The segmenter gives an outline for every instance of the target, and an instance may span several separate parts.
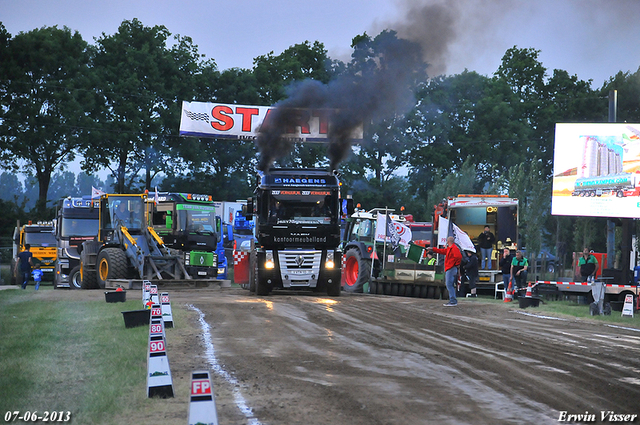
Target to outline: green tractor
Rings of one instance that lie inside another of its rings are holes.
[[[389,217],[399,237],[408,237],[408,234],[401,234],[407,231],[405,216],[393,214],[393,210],[387,210],[378,208],[368,211],[357,211],[348,218],[344,233],[342,245],[344,256],[342,275],[342,286],[345,291],[359,293],[366,292],[374,294],[437,298],[441,297],[444,285],[441,279],[436,279],[436,272],[424,262],[424,247],[409,242],[406,249],[401,244],[394,249],[391,243],[379,241],[389,233],[385,230],[378,231],[377,226],[381,214]]]

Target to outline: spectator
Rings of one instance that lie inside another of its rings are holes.
[[[428,251],[426,254],[426,258],[427,268],[429,270],[435,270],[436,263],[436,259],[432,252]]]
[[[491,262],[493,247],[496,239],[494,234],[490,230],[490,226],[485,226],[483,232],[477,238],[481,253],[481,269],[487,269],[486,267],[488,264],[488,269],[491,269]],[[485,263],[485,259],[487,260]]]
[[[582,282],[592,282],[595,280],[595,276],[598,269],[598,262],[595,256],[591,254],[588,248],[584,248],[583,254],[579,259],[578,265],[580,269],[580,273],[582,278]]]
[[[449,302],[443,305],[448,307],[457,305],[456,290],[456,282],[458,275],[458,269],[460,265],[462,257],[461,252],[455,244],[455,240],[453,236],[449,236],[447,239],[447,248],[436,248],[430,247],[429,250],[440,254],[445,254],[445,262],[444,266],[445,270],[445,281],[449,296]]]
[[[514,285],[514,293],[518,295],[518,289],[526,287],[528,268],[528,260],[523,257],[522,251],[518,250],[516,253],[516,257],[512,259],[511,268],[511,278]]]
[[[43,272],[38,265],[36,265],[32,273],[34,279],[35,285],[36,292],[39,288],[43,274]]]
[[[30,244],[25,244],[25,250],[17,254],[18,261],[16,262],[15,271],[17,276],[19,270],[19,275],[22,279],[22,289],[26,289],[29,279],[31,273],[32,259],[33,257],[30,251]]]
[[[476,283],[478,279],[478,259],[476,253],[469,251],[465,251],[466,255],[468,256],[468,260],[464,267],[469,284],[470,293],[470,297],[477,297],[476,290]]]
[[[511,282],[511,268],[513,257],[509,249],[508,248],[504,248],[502,257],[499,263],[501,269],[504,286],[505,291],[507,291],[509,286],[509,282]]]

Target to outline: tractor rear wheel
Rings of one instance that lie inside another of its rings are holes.
[[[370,281],[371,270],[371,266],[370,262],[363,258],[359,250],[354,248],[347,250],[344,269],[345,277],[345,284],[344,289],[349,292],[362,293],[364,284]]]
[[[120,248],[105,248],[98,254],[97,265],[97,272],[98,284],[100,288],[104,289],[107,279],[122,279],[127,277],[128,263],[126,255]]]

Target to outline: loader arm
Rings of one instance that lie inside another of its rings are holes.
[[[136,241],[131,235],[128,230],[125,226],[120,226],[118,229],[122,236],[123,246],[126,254],[134,268],[136,268],[141,276],[145,276],[145,255],[139,246]],[[160,273],[156,270],[154,270],[158,278],[162,279]]]

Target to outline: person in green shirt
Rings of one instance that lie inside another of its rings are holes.
[[[593,282],[595,278],[596,273],[598,269],[598,262],[595,256],[591,254],[588,248],[584,248],[582,256],[579,258],[578,265],[580,269],[580,273],[582,277],[582,282]]]
[[[512,261],[511,266],[511,278],[514,285],[514,291],[518,291],[518,288],[522,288],[526,287],[527,283],[528,265],[528,260],[524,257],[522,252],[518,250],[515,257]]]

